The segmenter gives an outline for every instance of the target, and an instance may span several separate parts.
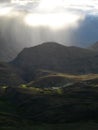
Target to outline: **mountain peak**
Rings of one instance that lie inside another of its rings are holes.
[[[43,43],[42,43],[32,47],[26,48],[23,49],[22,52],[19,53],[25,53],[23,52],[28,53],[29,53],[29,54],[34,52],[38,54],[39,53],[45,53],[43,52],[48,53],[55,52],[56,50],[56,52],[60,50],[65,50],[63,49],[68,47],[62,44],[60,44],[56,42],[45,42]]]
[[[34,47],[26,48],[11,62],[14,66],[22,69],[24,77],[25,80],[28,81],[32,80],[35,76],[36,75],[36,71],[41,69],[54,71],[55,72],[59,72],[75,74],[85,73],[90,72],[88,66],[88,58],[96,54],[94,52],[90,50],[77,47],[68,47],[61,44],[59,44],[55,42],[46,42],[44,43],[43,43]],[[82,64],[82,68],[81,66]]]
[[[59,43],[55,42],[43,42],[43,43],[38,45],[38,46],[47,47],[60,47],[64,46],[65,48],[65,46]]]

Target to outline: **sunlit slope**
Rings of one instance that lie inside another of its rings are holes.
[[[58,87],[65,87],[78,82],[87,82],[87,83],[91,82],[89,83],[93,82],[97,83],[98,78],[98,74],[94,74],[80,75],[75,75],[60,73],[58,73],[46,70],[40,70],[39,73],[41,74],[36,75],[36,76],[35,80],[31,81],[26,85],[29,87],[35,86],[34,87],[48,88],[55,87],[53,88]]]

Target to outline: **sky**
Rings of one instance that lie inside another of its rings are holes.
[[[19,50],[24,47],[33,46],[44,42],[51,41],[57,42],[68,46],[80,46],[85,47],[98,41],[98,0],[0,0],[0,37],[2,42],[0,46],[6,46],[10,48],[18,49]]]

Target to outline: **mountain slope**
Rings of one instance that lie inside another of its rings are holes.
[[[77,75],[78,74],[83,74],[98,73],[98,55],[97,51],[92,51],[91,49],[87,49],[76,47],[73,46],[69,47],[53,42],[47,42],[49,43],[44,43],[34,47],[28,48],[26,48],[21,52],[19,54],[12,62],[8,63],[1,63],[0,66],[0,85],[6,85],[11,86],[15,85],[16,86],[27,82],[27,83],[31,82],[31,83],[35,81],[35,84],[36,86],[36,83],[40,84],[41,82],[42,84],[44,80],[47,81],[46,84],[47,86],[49,81],[49,86],[50,86],[50,82],[53,82],[54,79],[57,83],[57,78],[60,82],[65,83],[69,80],[69,79],[57,76],[54,74],[60,73],[73,74]],[[47,78],[41,78],[45,76],[49,77],[49,79]],[[39,78],[41,79],[40,82],[39,79]],[[57,85],[55,86],[58,86],[58,82]],[[59,86],[62,85],[61,83]],[[40,83],[36,82],[36,81],[37,81]],[[50,78],[49,76],[50,74]]]
[[[54,88],[54,89],[62,87],[66,87],[74,84],[80,82],[90,85],[97,85],[98,83],[98,74],[94,74],[82,75],[71,75],[59,73],[54,73],[49,74],[45,76],[40,77],[36,79],[35,80],[28,83],[27,86],[30,87],[45,88]]]
[[[98,40],[97,42],[91,45],[91,47],[90,45],[88,49],[90,49],[94,51],[98,51]]]
[[[3,62],[12,61],[10,60],[14,59],[21,49],[20,50],[18,46],[19,46],[16,42],[15,44],[15,40],[14,42],[10,40],[12,40],[13,39],[9,38],[2,37],[1,31],[0,33],[0,62],[3,61]]]
[[[22,77],[19,75],[16,68],[14,68],[7,63],[0,63],[0,86],[13,86],[14,87],[23,83],[25,83],[25,81],[23,81]]]
[[[7,98],[11,102],[16,105],[17,110],[17,114],[22,117],[20,118],[32,120],[33,122],[55,123],[75,122],[82,121],[94,120],[98,121],[98,100],[97,102],[98,96],[98,86],[97,86],[93,84],[87,84],[85,80],[85,83],[84,81],[82,82],[78,82],[68,86],[61,88],[54,89],[49,88],[47,89],[43,88],[25,87],[7,88],[7,91],[6,89],[5,94]],[[92,81],[92,78],[91,80],[88,81]]]
[[[91,50],[77,47],[68,47],[61,45],[57,43],[51,42],[47,42],[49,43],[44,43],[34,47],[28,48],[26,48],[10,63],[14,66],[19,68],[23,71],[24,75],[24,77],[23,77],[26,81],[30,81],[36,77],[36,73],[39,69],[50,70],[57,72],[68,73],[73,74],[77,74],[94,73],[98,73],[98,60],[97,53]]]

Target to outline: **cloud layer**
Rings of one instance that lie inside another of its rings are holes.
[[[22,0],[22,2],[18,0],[2,0],[0,4],[0,33],[2,37],[6,39],[6,41],[9,41],[9,43],[4,42],[7,46],[10,42],[10,45],[8,46],[12,46],[19,49],[28,46],[32,46],[40,43],[46,41],[54,41],[59,42],[66,45],[73,45],[84,46],[94,42],[98,39],[97,22],[98,24],[98,1],[96,0],[44,0],[33,0],[28,2],[27,0]],[[58,28],[52,28],[56,26],[61,26]],[[28,22],[27,24],[24,22]]]

